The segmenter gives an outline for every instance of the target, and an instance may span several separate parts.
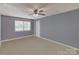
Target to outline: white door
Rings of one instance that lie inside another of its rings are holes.
[[[37,20],[36,23],[36,36],[39,37],[40,37],[40,20]]]

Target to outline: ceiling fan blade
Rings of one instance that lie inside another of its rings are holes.
[[[47,14],[39,13],[37,14],[40,15],[46,16],[45,15]]]
[[[27,11],[33,12],[33,9],[29,8],[24,9]]]
[[[39,10],[39,12],[44,12],[44,10]]]
[[[51,4],[48,3],[35,3],[31,5],[33,10],[36,9],[40,9],[38,10],[50,7],[49,5]]]

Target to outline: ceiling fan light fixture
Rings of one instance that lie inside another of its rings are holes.
[[[38,17],[40,15],[36,14],[33,14],[34,17]]]

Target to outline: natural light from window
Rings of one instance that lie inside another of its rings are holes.
[[[19,21],[15,20],[15,31],[30,31],[31,29],[31,22],[29,21]]]

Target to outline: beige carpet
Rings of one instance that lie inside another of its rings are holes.
[[[51,54],[55,55],[59,54],[57,55],[66,54],[79,54],[74,50],[69,48],[61,45],[55,44],[57,43],[52,43],[46,40],[32,36],[32,37],[25,38],[17,40],[15,40],[7,42],[2,43],[2,45],[0,49],[0,55],[51,55]]]

